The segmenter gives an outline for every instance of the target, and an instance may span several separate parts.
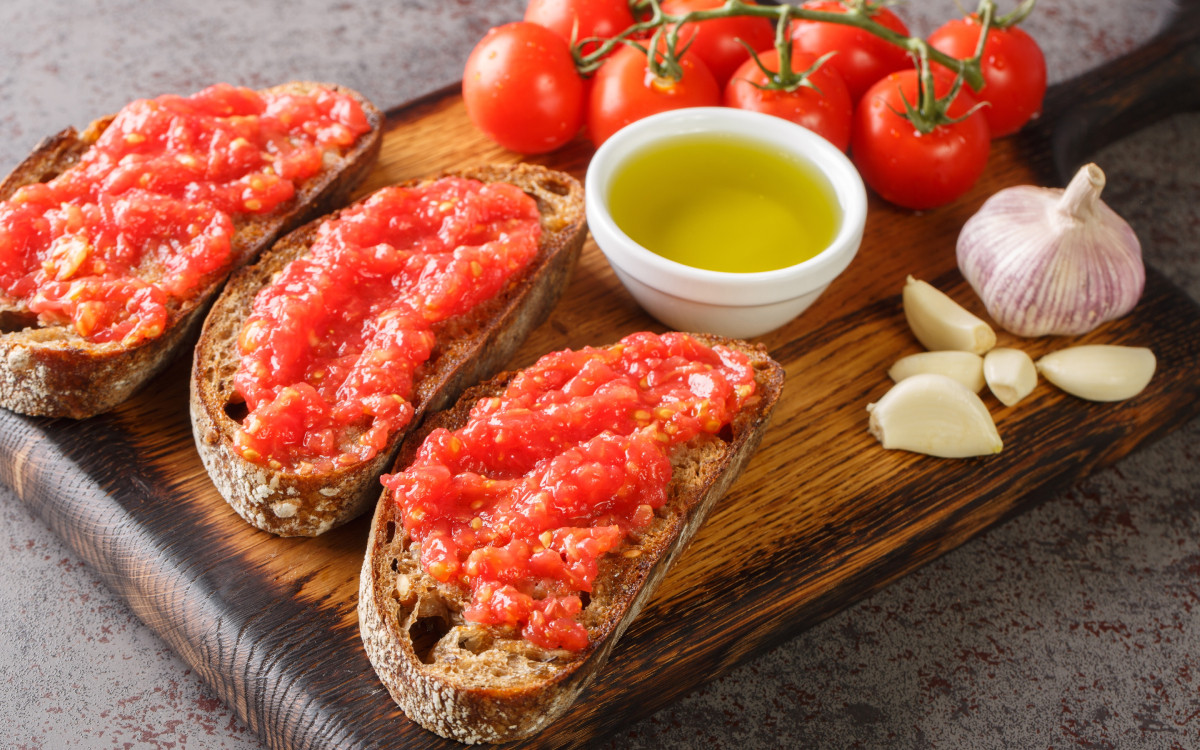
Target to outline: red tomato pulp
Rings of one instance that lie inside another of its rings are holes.
[[[477,623],[512,626],[540,647],[579,650],[588,645],[588,632],[578,618],[598,573],[601,557],[653,522],[656,509],[664,504],[671,475],[670,450],[704,433],[718,433],[755,394],[754,372],[744,354],[721,346],[707,347],[684,333],[638,333],[613,346],[551,353],[517,375],[501,395],[476,402],[466,425],[454,432],[440,428],[430,433],[407,470],[384,478],[408,533],[420,544],[423,569],[441,582],[468,587],[472,599],[463,616]]]
[[[26,305],[45,325],[72,324],[77,334],[93,342],[120,342],[128,346],[160,335],[168,322],[170,305],[193,295],[230,266],[234,215],[269,214],[294,195],[295,184],[319,171],[325,151],[350,145],[370,128],[359,104],[348,96],[324,88],[304,93],[261,93],[218,84],[189,97],[169,96],[133,102],[123,109],[75,166],[49,182],[24,186],[0,207],[0,300]]]
[[[514,185],[445,178],[418,187],[387,187],[322,225],[310,253],[290,263],[273,283],[259,292],[238,339],[242,359],[233,384],[250,409],[234,442],[245,459],[302,472],[325,471],[372,458],[411,418],[413,381],[436,345],[432,325],[468,311],[493,296],[537,254],[541,230],[536,202]]]

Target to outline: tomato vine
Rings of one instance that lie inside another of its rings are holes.
[[[942,52],[920,37],[906,36],[872,19],[874,12],[884,6],[870,0],[839,0],[847,8],[844,13],[815,10],[788,4],[769,6],[752,4],[738,0],[728,0],[718,8],[691,11],[681,14],[669,14],[663,10],[661,0],[638,0],[631,5],[635,17],[650,14],[611,37],[576,40],[571,49],[580,75],[590,76],[619,45],[634,44],[646,50],[637,40],[651,35],[651,61],[656,75],[678,76],[677,59],[687,48],[679,45],[679,31],[684,25],[708,20],[743,16],[764,18],[774,21],[778,30],[776,46],[783,61],[790,54],[787,34],[783,32],[793,19],[856,27],[906,50],[917,62],[920,73],[919,102],[908,107],[905,114],[922,133],[947,122],[947,99],[933,95],[933,63],[946,68],[974,91],[982,89],[985,83],[981,62],[989,31],[994,28],[1008,28],[1022,22],[1033,10],[1037,0],[1024,0],[1009,14],[997,18],[995,0],[980,0],[974,15],[983,26],[975,54],[968,59],[959,59]],[[792,80],[785,84],[794,87],[797,81]]]

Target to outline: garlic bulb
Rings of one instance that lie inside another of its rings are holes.
[[[1123,316],[1135,306],[1142,293],[1146,276],[1139,241],[1129,225],[1098,198],[1106,182],[1103,172],[1093,163],[1081,168],[1065,190],[1021,185],[996,192],[964,226],[956,243],[959,270],[981,298],[990,316],[1003,328],[1019,336],[1076,335],[1093,330],[1103,322]]]

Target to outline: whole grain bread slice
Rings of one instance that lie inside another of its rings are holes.
[[[360,579],[358,614],[364,647],[383,684],[408,717],[437,734],[466,743],[506,742],[536,734],[562,715],[602,668],[612,649],[721,496],[725,494],[759,444],[783,387],[784,370],[762,347],[709,335],[694,334],[701,342],[737,348],[748,354],[755,371],[757,394],[734,419],[728,432],[705,434],[673,451],[669,500],[657,511],[652,525],[601,559],[599,573],[580,620],[589,632],[589,645],[579,653],[543,650],[516,634],[466,621],[461,614],[468,596],[458,587],[440,584],[421,569],[419,546],[408,537],[387,491],[375,509]],[[514,373],[506,373],[465,392],[453,408],[427,418],[422,427],[407,438],[396,463],[397,471],[408,465],[425,435],[438,426],[453,430],[464,425],[474,402],[501,393]]]
[[[241,400],[232,386],[239,362],[237,339],[255,294],[290,261],[307,253],[323,218],[302,227],[282,239],[259,263],[236,274],[209,314],[195,352],[190,397],[193,432],[201,459],[220,493],[246,522],[280,536],[315,536],[363,514],[379,494],[379,476],[391,465],[404,436],[403,430],[390,437],[387,447],[370,460],[344,466],[329,472],[300,473],[247,461],[233,447]],[[466,314],[435,325],[437,343],[431,357],[420,370],[411,402],[415,411],[410,425],[418,425],[425,413],[443,408],[467,387],[491,376],[506,363],[531,330],[542,322],[559,299],[577,260],[587,233],[582,185],[570,175],[531,164],[483,166],[443,173],[486,182],[506,182],[519,187],[536,200],[543,229],[539,249],[533,261],[494,297]]]
[[[305,92],[321,86],[347,94],[359,102],[372,128],[349,147],[327,154],[321,171],[296,186],[296,195],[272,214],[236,217],[232,266],[212,274],[203,282],[201,293],[168,308],[168,323],[162,335],[127,347],[118,342],[96,343],[83,339],[68,325],[43,325],[22,305],[0,305],[0,406],[23,414],[81,419],[105,412],[126,400],[192,342],[206,311],[232,270],[249,262],[282,235],[310,219],[346,202],[354,189],[372,170],[381,147],[384,115],[360,93],[342,86],[295,80],[264,90],[268,92]],[[77,163],[113,120],[113,115],[93,121],[81,133],[71,127],[45,140],[0,183],[0,200],[8,200],[21,186],[50,180]]]

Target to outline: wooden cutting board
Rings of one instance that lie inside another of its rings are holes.
[[[1151,269],[1144,298],[1133,314],[1080,339],[1016,340],[1002,333],[1000,342],[1038,355],[1070,343],[1103,342],[1150,346],[1158,356],[1159,372],[1143,395],[1122,404],[1095,404],[1073,399],[1042,383],[1026,401],[1008,409],[986,396],[1006,445],[1003,454],[983,460],[947,461],[880,449],[867,432],[865,406],[888,390],[887,367],[899,356],[920,350],[903,323],[898,296],[906,274],[929,280],[978,313],[983,309],[955,270],[953,244],[963,222],[996,190],[1014,184],[1060,184],[1092,149],[1173,111],[1200,108],[1200,23],[1192,2],[1167,32],[1129,57],[1051,91],[1042,120],[1022,134],[996,143],[985,178],[970,194],[952,206],[916,215],[873,201],[860,256],[817,304],[793,323],[760,339],[787,368],[787,388],[760,450],[616,649],[607,668],[562,721],[522,747],[580,745],[654,711],[741,661],[795,634],[1086,475],[1182,424],[1200,411],[1200,308]],[[118,411],[83,422],[35,419],[0,412],[0,476],[41,517],[274,748],[454,747],[406,720],[378,682],[361,648],[356,621],[357,578],[367,532],[366,517],[317,539],[279,539],[248,527],[219,499],[194,452],[187,413],[187,362],[179,362]],[[467,122],[457,91],[446,91],[392,112],[380,164],[361,191],[457,166],[517,158],[484,141]],[[551,349],[612,341],[634,330],[663,328],[635,307],[590,241],[563,302],[525,344],[511,365],[524,366]],[[591,149],[579,145],[538,161],[582,175]]]

